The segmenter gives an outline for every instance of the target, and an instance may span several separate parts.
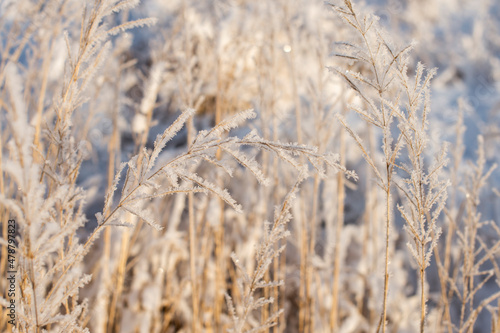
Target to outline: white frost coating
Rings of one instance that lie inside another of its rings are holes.
[[[51,82],[60,78],[64,71],[65,64],[68,55],[66,46],[65,41],[63,36],[62,36],[56,40],[53,49],[53,55],[52,60],[50,64],[50,68],[48,72],[48,77]]]
[[[145,115],[141,113],[137,113],[136,115],[135,113],[132,123],[132,129],[134,133],[139,134],[145,132],[147,129],[147,119]]]
[[[23,90],[23,81],[19,74],[17,66],[10,61],[6,66],[5,70],[6,82],[7,88],[12,102],[15,109],[16,117],[15,119],[20,123],[26,124],[26,107],[22,96]]]
[[[140,108],[140,112],[145,115],[152,111],[154,108],[159,91],[165,66],[164,62],[158,62],[153,65],[151,69],[150,76],[145,88],[144,97],[141,102]]]

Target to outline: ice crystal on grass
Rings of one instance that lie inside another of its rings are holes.
[[[285,245],[277,246],[282,239],[286,239],[290,234],[287,228],[287,224],[292,218],[290,210],[297,193],[299,185],[304,180],[305,175],[301,174],[297,182],[285,198],[283,204],[279,207],[275,207],[274,219],[273,223],[265,222],[265,229],[263,238],[257,247],[256,256],[256,266],[252,273],[248,274],[246,269],[240,262],[237,255],[233,252],[231,257],[240,274],[238,281],[238,285],[242,295],[242,303],[236,307],[231,297],[227,294],[225,295],[228,306],[233,322],[232,328],[227,331],[236,333],[249,332],[262,332],[276,325],[277,320],[284,310],[280,309],[276,312],[271,314],[267,320],[263,321],[258,325],[249,329],[248,324],[251,320],[254,310],[258,310],[267,305],[277,301],[271,297],[256,297],[257,291],[262,289],[282,286],[285,281],[267,281],[264,279],[266,274],[274,260],[277,260],[280,255],[285,249]]]
[[[0,276],[6,276],[13,248],[16,255],[16,332],[260,332],[361,332],[370,331],[441,332],[498,331],[500,320],[498,304],[500,236],[497,160],[498,140],[495,79],[499,79],[497,2],[482,0],[469,4],[456,0],[436,0],[430,15],[413,2],[332,0],[331,5],[307,0],[234,1],[156,0],[19,0],[0,2]],[[8,331],[9,283],[0,278],[0,331]],[[457,113],[455,100],[458,95],[469,98],[470,107],[459,101]],[[456,142],[450,150],[442,139]],[[15,231],[6,221],[16,219]]]

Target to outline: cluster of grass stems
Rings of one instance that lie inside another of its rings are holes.
[[[278,0],[259,3],[244,0],[238,5],[184,1],[173,9],[175,15],[166,27],[155,18],[129,19],[140,6],[137,0],[53,0],[0,5],[0,86],[0,218],[2,229],[0,264],[0,330],[4,332],[334,332],[473,332],[484,309],[490,312],[492,333],[500,331],[499,282],[500,229],[495,221],[482,220],[480,201],[495,168],[486,161],[483,138],[479,135],[476,163],[463,164],[464,138],[463,106],[458,111],[454,147],[448,159],[447,144],[431,140],[431,81],[437,71],[412,62],[412,45],[398,47],[379,25],[376,17],[362,12],[349,0],[310,5],[319,22],[312,24],[299,3]],[[8,259],[7,222],[16,219],[16,323],[11,325],[8,315]],[[151,44],[146,60],[134,52],[131,30],[141,28],[160,39]],[[91,185],[91,160],[106,167],[103,184]],[[95,197],[102,200],[99,213],[89,217],[87,206]],[[179,115],[152,140],[152,136],[174,110]],[[92,139],[104,118],[109,123],[99,142]],[[440,286],[429,287],[429,274]],[[199,125],[208,118],[212,126]]]

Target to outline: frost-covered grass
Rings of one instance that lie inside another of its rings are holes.
[[[421,1],[369,1],[367,5],[346,1],[273,0],[265,1],[59,0],[0,0],[0,229],[0,332],[500,332],[500,225],[500,176],[496,170],[499,148],[498,82],[500,75],[499,4],[478,0],[473,6],[460,0]],[[15,296],[9,295],[8,219],[16,220]],[[9,303],[16,302],[15,325],[9,324]]]

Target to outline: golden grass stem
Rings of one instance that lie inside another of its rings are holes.
[[[340,275],[341,265],[340,246],[344,220],[344,203],[345,197],[344,176],[340,171],[337,175],[337,220],[335,236],[334,255],[333,285],[332,290],[332,306],[330,316],[330,330],[333,332],[338,329],[339,319],[339,293]],[[345,130],[340,127],[340,136],[339,140],[340,148],[340,164],[345,166]]]

